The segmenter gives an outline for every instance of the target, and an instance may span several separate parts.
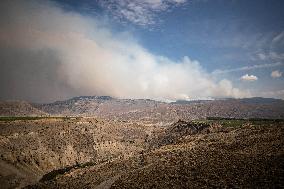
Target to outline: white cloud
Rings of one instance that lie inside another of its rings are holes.
[[[248,66],[246,66],[238,68],[230,69],[222,70],[218,69],[213,71],[213,74],[221,74],[235,72],[242,71],[251,70],[258,69],[267,68],[280,66],[284,65],[284,63],[278,62],[274,63],[264,64],[259,64]]]
[[[145,25],[154,24],[156,21],[156,13],[163,11],[169,10],[173,7],[186,3],[187,0],[108,0],[110,1],[99,0],[100,5],[111,13],[114,18],[121,21],[125,21],[126,20],[138,25]]]
[[[271,77],[274,78],[278,78],[282,76],[282,72],[278,71],[280,70],[276,70],[271,72]]]
[[[247,75],[243,75],[241,78],[241,80],[246,81],[254,81],[258,80],[257,76],[251,75],[245,74]]]
[[[60,76],[61,80],[55,82],[62,82],[66,83],[76,91],[78,95],[108,95],[121,98],[138,98],[167,99],[171,100],[178,99],[202,99],[210,97],[244,97],[249,95],[249,93],[235,88],[229,80],[216,81],[212,75],[208,73],[201,67],[200,63],[185,56],[181,61],[172,61],[166,57],[153,54],[131,38],[129,33],[116,34],[107,28],[102,26],[100,22],[88,17],[72,12],[65,12],[51,3],[46,3],[43,1],[29,1],[29,3],[22,3],[22,1],[14,1],[7,3],[9,6],[3,6],[2,13],[6,11],[11,20],[6,24],[2,22],[0,34],[0,44],[5,47],[9,46],[9,48],[31,52],[35,52],[47,50],[52,50],[60,63],[55,72]],[[29,65],[29,61],[22,57],[21,60],[9,63],[20,62],[25,65]],[[44,87],[42,83],[34,83],[35,86]],[[39,57],[37,62],[42,62],[43,57]],[[31,57],[27,53],[26,56]]]

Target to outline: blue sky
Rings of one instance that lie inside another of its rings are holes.
[[[57,93],[46,96],[39,91],[38,98],[34,98],[28,91],[24,95],[14,96],[10,94],[19,87],[9,88],[3,97],[11,96],[16,99],[26,99],[38,101],[50,100],[77,95],[109,95],[124,98],[141,98],[166,99],[172,100],[181,98],[188,99],[224,97],[234,97],[238,98],[256,96],[284,98],[284,81],[283,77],[284,67],[284,1],[278,0],[134,0],[111,0],[107,1],[99,0],[52,0],[48,1],[32,0],[26,2],[16,1],[12,3],[8,1],[3,1],[2,11],[3,17],[11,18],[2,21],[1,26],[5,29],[0,40],[13,41],[14,47],[2,45],[1,49],[5,54],[5,61],[17,67],[16,61],[10,57],[16,57],[20,51],[24,58],[33,56],[45,63],[45,58],[38,55],[47,49],[58,63],[54,63],[56,70],[49,68],[50,63],[43,64],[42,69],[47,70],[47,77],[41,79],[46,83],[46,87]],[[69,68],[64,70],[65,78],[58,74],[58,66]],[[51,82],[45,78],[55,74],[59,79]],[[2,79],[16,84],[15,79],[7,77]],[[43,86],[35,81],[27,78],[28,83]],[[17,74],[9,67],[10,75]],[[61,91],[62,85],[69,90]],[[25,52],[21,51],[24,43]],[[74,46],[67,46],[70,42]],[[32,35],[30,30],[35,31]],[[98,73],[99,69],[103,74]]]
[[[226,68],[228,60],[237,58],[239,64],[245,65],[249,62],[255,64],[248,60],[248,55],[254,56],[257,53],[268,53],[269,43],[272,39],[283,32],[284,28],[284,11],[283,13],[284,2],[277,0],[259,0],[255,1],[235,0],[199,0],[185,1],[175,6],[170,6],[167,10],[149,11],[152,15],[154,23],[142,23],[133,21],[121,15],[120,21],[116,20],[117,15],[112,14],[112,9],[106,8],[97,1],[92,0],[74,1],[59,1],[64,8],[75,10],[83,14],[89,14],[95,17],[107,17],[115,30],[124,31],[130,31],[139,41],[144,47],[157,54],[161,54],[170,58],[177,59],[189,54],[192,58],[200,60],[206,64],[210,70],[218,66]],[[279,46],[275,51],[281,51],[284,46]],[[219,65],[210,66],[212,62]],[[147,13],[139,17],[147,17]],[[117,3],[108,3],[112,5]],[[125,9],[128,7],[120,7]]]
[[[272,71],[277,70],[281,73],[284,69],[284,6],[284,2],[279,0],[253,0],[249,1],[245,0],[203,0],[181,1],[181,3],[172,2],[164,8],[156,10],[151,9],[151,5],[145,6],[136,3],[136,6],[145,8],[145,14],[138,15],[142,19],[150,14],[152,18],[145,23],[133,20],[117,13],[113,13],[114,9],[106,7],[111,5],[121,9],[127,9],[130,7],[124,6],[114,6],[119,3],[114,2],[102,4],[98,1],[91,1],[87,0],[79,3],[76,1],[58,1],[64,5],[83,14],[89,14],[95,17],[102,17],[112,24],[113,30],[130,32],[139,42],[144,47],[154,54],[165,56],[175,60],[180,60],[183,56],[188,56],[192,59],[199,61],[203,68],[210,72],[217,70],[224,70],[235,69],[248,66],[267,64],[272,64],[264,68],[259,68],[248,70],[243,70],[226,73],[222,73],[220,77],[227,77],[240,87],[250,87],[258,91],[264,88],[268,90],[283,90],[284,83],[283,77],[277,78],[270,77]],[[244,74],[256,75],[258,80],[254,82],[241,82],[240,79]],[[273,39],[279,37],[278,43],[273,43]],[[158,1],[162,7],[164,1]]]

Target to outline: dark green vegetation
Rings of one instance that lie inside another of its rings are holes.
[[[42,182],[54,179],[55,178],[57,177],[55,176],[61,175],[69,171],[77,165],[73,165],[75,166],[70,166],[60,169],[54,170],[44,175],[43,176],[40,180],[40,182]]]
[[[259,126],[264,125],[262,126],[274,124],[284,123],[284,119],[265,119],[257,118],[239,119],[232,118],[214,117],[207,117],[206,120],[202,120],[199,122],[212,123],[217,123],[225,127],[239,127],[243,126],[247,124],[250,124],[255,126]]]
[[[77,169],[84,168],[91,166],[94,166],[98,164],[95,162],[86,162],[88,163],[78,164],[78,163],[74,165],[65,167],[61,169],[54,170],[42,176],[42,179],[41,177],[40,182],[43,182],[51,180],[56,178],[57,176],[62,175],[68,172],[73,169]]]

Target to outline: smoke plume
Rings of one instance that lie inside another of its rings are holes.
[[[233,87],[231,82],[225,79],[218,81],[203,69],[198,61],[191,60],[187,55],[177,62],[173,61],[166,57],[153,54],[139,44],[131,34],[126,32],[118,33],[111,30],[106,23],[78,13],[61,9],[57,4],[46,1],[5,1],[0,2],[0,61],[1,67],[0,80],[2,88],[0,95],[0,99],[21,99],[39,102],[46,102],[78,95],[108,95],[120,98],[147,98],[164,100],[187,99],[197,99],[215,97],[241,97],[249,95]]]

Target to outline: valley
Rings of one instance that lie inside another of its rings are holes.
[[[124,100],[105,97],[78,97],[69,100],[47,104],[31,104],[21,102],[20,107],[16,102],[2,103],[0,125],[0,182],[2,188],[205,188],[268,188],[284,187],[283,169],[284,151],[284,138],[283,101],[267,101],[267,99],[228,100],[182,103],[167,103],[150,100]]]

